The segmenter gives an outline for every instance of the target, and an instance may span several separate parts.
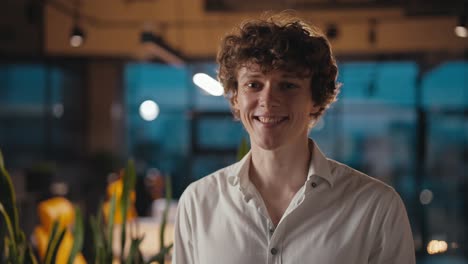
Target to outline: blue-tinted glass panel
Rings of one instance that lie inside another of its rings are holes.
[[[199,179],[212,173],[222,168],[232,164],[237,161],[235,155],[205,155],[201,156],[194,157],[193,168],[193,176],[194,174],[193,180]]]
[[[11,156],[9,163],[16,167],[29,166],[40,160],[48,159],[61,160],[72,159],[76,162],[76,157],[82,154],[81,150],[85,149],[84,143],[83,120],[84,112],[83,105],[82,78],[79,74],[80,66],[46,64],[42,63],[20,63],[16,64],[0,64],[0,146],[6,155]]]
[[[0,103],[17,104],[40,104],[44,103],[45,97],[46,73],[46,69],[43,65],[27,64],[25,65],[4,65],[0,67],[0,71],[4,72],[5,84],[4,88],[2,88],[2,96],[0,96]]]
[[[206,118],[198,120],[198,131],[199,139],[198,143],[201,148],[236,149],[241,142],[242,136],[246,136],[246,134],[241,123],[234,121],[232,116],[227,115],[226,117],[222,118]]]
[[[412,62],[350,62],[340,65],[340,73],[339,81],[343,83],[341,99],[348,102],[373,101],[371,102],[380,103],[413,106],[415,102],[415,91],[416,79],[418,75],[418,67],[416,63]]]
[[[187,87],[187,69],[157,64],[128,64],[125,68],[125,84],[127,123],[127,139],[129,155],[134,156],[143,161],[149,166],[155,166],[167,173],[171,173],[177,170],[180,165],[178,161],[184,159],[189,153],[190,141],[189,117],[188,113],[189,99]],[[139,109],[141,103],[146,100],[153,100],[159,105],[159,114],[155,120],[147,121],[140,116]]]
[[[174,67],[165,65],[153,64],[128,64],[125,69],[125,81],[127,106],[129,106],[131,111],[139,106],[144,100],[154,100],[161,108],[170,109],[180,109],[185,108],[188,104],[188,89],[187,91],[188,78],[187,69],[184,67]]]
[[[462,112],[449,114],[439,113],[433,113],[429,115],[428,122],[427,162],[425,167],[426,175],[423,188],[429,190],[432,194],[432,198],[425,206],[426,213],[428,217],[427,223],[429,240],[437,239],[446,241],[450,246],[450,253],[459,255],[462,254],[467,241],[467,226],[468,216],[466,212],[467,201],[466,196],[468,189],[466,182],[466,178],[468,169],[467,148],[468,136],[468,119]],[[453,245],[460,245],[454,249]]]
[[[424,106],[429,109],[445,108],[466,108],[468,104],[468,62],[464,61],[458,61],[454,62],[450,62],[442,64],[426,74],[423,79],[422,85],[423,89],[423,94],[422,101]]]
[[[335,159],[339,159],[339,148],[341,148],[340,139],[339,140],[340,132],[340,119],[337,113],[331,108],[318,122],[312,129],[308,136],[315,140],[319,147],[322,152],[328,157]]]

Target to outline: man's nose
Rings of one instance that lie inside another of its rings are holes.
[[[278,92],[270,82],[267,82],[264,86],[260,94],[259,103],[260,101],[260,106],[268,108],[272,107],[276,107],[280,105],[280,98]]]

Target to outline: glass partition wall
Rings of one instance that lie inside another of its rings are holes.
[[[427,70],[425,66],[414,60],[340,61],[339,81],[343,84],[339,99],[312,131],[310,135],[328,156],[362,171],[394,187],[403,198],[411,221],[419,263],[467,263],[467,202],[468,80],[468,61],[447,61]],[[124,64],[122,78],[123,88],[122,111],[124,126],[124,153],[113,153],[123,159],[134,157],[140,177],[144,177],[146,172],[155,168],[172,177],[175,199],[179,196],[189,183],[236,161],[237,146],[247,135],[241,124],[232,117],[227,100],[221,96],[210,95],[193,84],[192,77],[195,73],[202,72],[216,78],[216,65],[211,62],[191,63],[181,68],[158,64],[133,62]],[[26,177],[15,176],[14,182],[24,181],[24,197],[35,191],[27,188],[49,188],[46,181],[39,185],[28,172],[43,160],[53,161],[60,174],[64,178],[79,182],[91,164],[86,153],[86,128],[87,104],[86,80],[81,66],[22,62],[13,64],[4,62],[0,67],[0,146],[8,160],[8,166]],[[430,243],[445,243],[445,250],[438,252],[429,251]],[[35,213],[33,206],[24,201],[22,211]],[[75,198],[83,194],[83,190],[78,188]],[[106,163],[106,157],[99,160]]]

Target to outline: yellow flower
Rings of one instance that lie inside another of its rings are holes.
[[[123,192],[123,180],[122,175],[119,179],[112,182],[108,185],[107,190],[107,194],[110,199],[114,193],[116,196],[117,201],[120,200]],[[136,198],[135,190],[130,193],[130,200],[133,202],[135,202]]]
[[[117,224],[122,224],[121,208],[118,201],[116,203],[114,218],[114,223]],[[127,219],[125,220],[129,221],[137,217],[137,213],[133,203],[131,203],[128,209],[127,214]],[[106,222],[108,221],[110,212],[110,200],[107,201],[103,203],[103,212]]]
[[[105,220],[108,221],[110,212],[110,202],[111,198],[115,193],[116,199],[114,222],[116,224],[122,224],[121,208],[120,203],[123,191],[123,177],[124,175],[122,170],[119,179],[112,182],[108,185],[107,190],[108,199],[103,205],[103,212]],[[130,196],[130,202],[127,213],[127,222],[137,217],[137,213],[134,204],[136,200],[136,196],[135,191],[131,191]]]
[[[38,206],[38,213],[41,225],[48,233],[52,227],[54,220],[58,220],[60,229],[71,226],[73,224],[75,216],[75,211],[73,206],[71,202],[66,199],[62,197],[55,197],[50,199],[40,202]]]
[[[74,240],[71,232],[67,229],[59,247],[57,253],[56,258],[54,263],[67,263],[69,257],[72,249]],[[44,261],[45,256],[47,249],[49,238],[51,234],[51,230],[47,230],[41,226],[37,226],[34,230],[34,236],[38,253],[41,260]],[[75,258],[73,264],[86,264],[86,261],[81,253],[78,253]]]
[[[74,241],[73,236],[69,230],[75,219],[75,210],[73,204],[68,200],[62,197],[55,197],[50,199],[40,202],[38,206],[38,213],[41,225],[36,227],[34,231],[34,235],[36,242],[36,246],[41,260],[44,260],[53,223],[57,220],[59,225],[59,230],[67,229],[58,249],[56,258],[54,263],[67,263]],[[80,252],[75,258],[73,264],[87,264],[82,254]]]

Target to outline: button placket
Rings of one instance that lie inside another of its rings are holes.
[[[280,241],[278,230],[276,229],[280,226],[274,226],[270,219],[267,225],[267,232],[269,233],[268,250],[268,255],[269,255],[268,259],[268,263],[278,263],[278,258],[280,254],[279,244],[281,240]]]

